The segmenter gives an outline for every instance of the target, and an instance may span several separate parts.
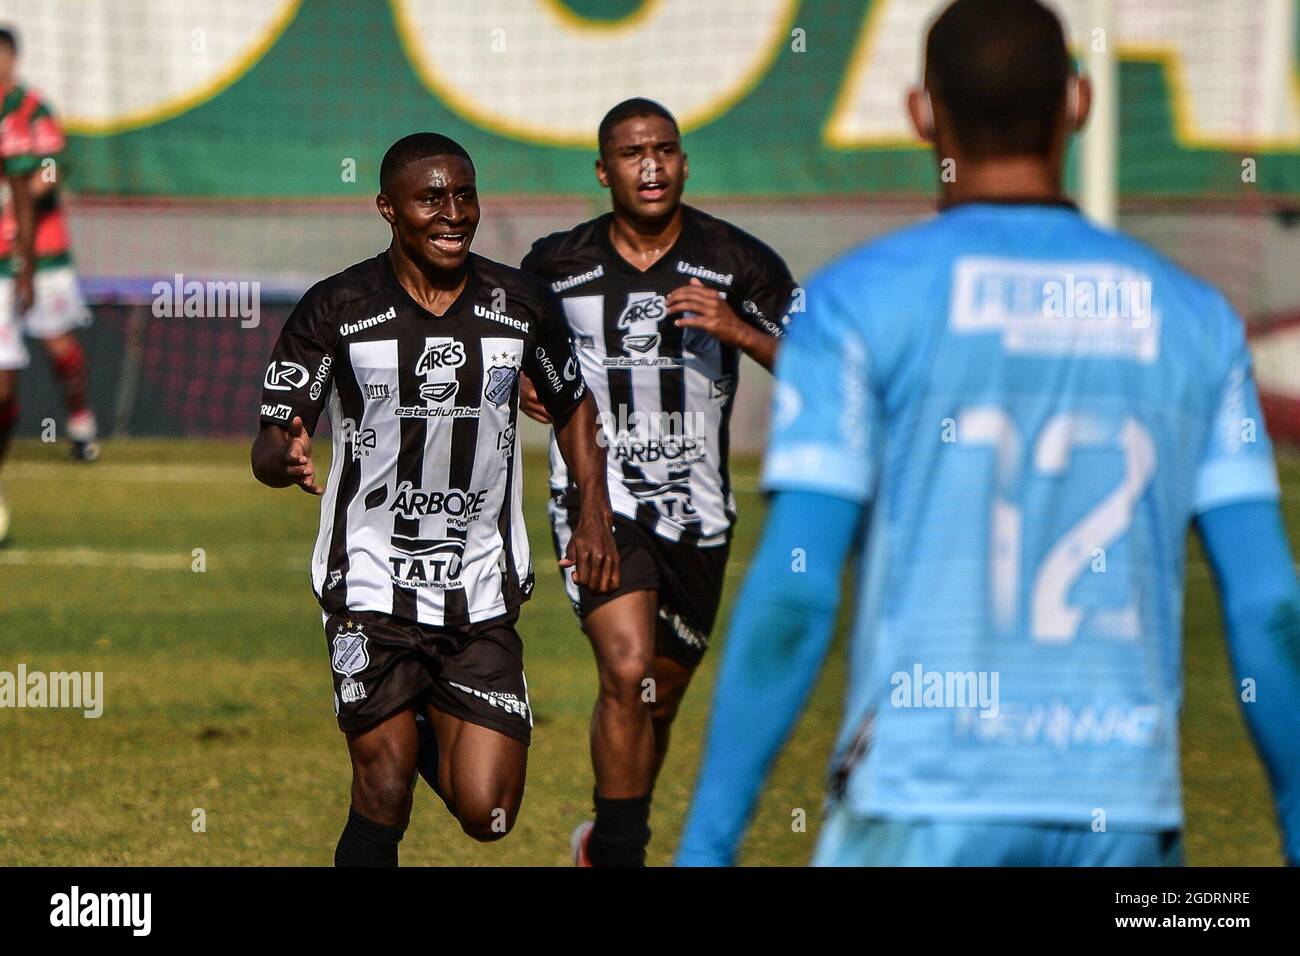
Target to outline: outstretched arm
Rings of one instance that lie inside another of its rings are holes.
[[[866,505],[825,494],[800,491],[774,493],[758,552],[738,601],[726,641],[703,762],[677,860],[678,865],[720,866],[731,865],[768,770],[802,710],[830,646],[839,596],[839,579]]]
[[[1284,855],[1290,865],[1300,864],[1300,587],[1278,504],[1274,501],[1250,501],[1218,507],[1199,516],[1198,530],[1215,575],[1223,612],[1230,656],[1239,688],[1251,680],[1251,694],[1242,693],[1243,709],[1249,729],[1269,773],[1282,831]]]

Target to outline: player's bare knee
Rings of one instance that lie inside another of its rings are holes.
[[[397,761],[381,760],[371,760],[353,767],[353,802],[359,812],[379,822],[392,826],[405,826],[409,819],[412,802],[412,792],[409,776]]]
[[[618,706],[640,707],[648,703],[647,690],[652,687],[652,662],[645,656],[631,652],[611,656],[600,669],[600,694],[605,700]]]
[[[475,800],[466,805],[457,805],[457,818],[464,832],[469,836],[479,842],[493,842],[506,836],[513,828],[517,815],[517,803],[507,806],[507,801]]]

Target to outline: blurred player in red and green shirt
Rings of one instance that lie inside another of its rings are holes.
[[[35,92],[17,83],[17,39],[12,31],[0,28],[0,161],[5,193],[0,211],[0,464],[18,417],[17,372],[29,364],[23,334],[41,340],[64,394],[68,415],[66,430],[75,460],[92,461],[98,456],[96,422],[87,402],[88,362],[73,330],[89,324],[90,317],[71,264],[67,219],[58,197],[61,158],[66,142],[61,125]],[[0,543],[6,538],[9,524],[8,509],[0,497]]]

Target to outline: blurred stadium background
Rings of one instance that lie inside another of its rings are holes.
[[[92,399],[109,442],[103,464],[75,471],[36,439],[19,444],[4,477],[15,514],[15,543],[0,563],[0,667],[15,653],[32,667],[108,670],[111,721],[27,712],[0,727],[0,862],[327,862],[346,795],[346,760],[334,726],[305,571],[315,503],[255,486],[245,467],[266,358],[285,315],[310,283],[375,253],[389,238],[373,207],[379,160],[389,143],[413,129],[437,129],[462,141],[475,157],[485,206],[475,250],[516,263],[534,238],[607,208],[591,171],[596,123],[609,106],[630,94],[659,98],[681,118],[692,171],[686,200],[740,224],[776,247],[800,279],[849,246],[933,212],[935,170],[907,129],[902,95],[918,75],[923,28],[944,0],[0,0],[0,20],[20,33],[22,78],[46,96],[71,134],[60,168],[76,263],[96,316],[83,338],[92,355]],[[1097,9],[1108,8],[1107,48],[1118,57],[1117,222],[1224,289],[1250,324],[1272,432],[1300,440],[1300,2],[1290,0],[1061,0],[1081,59],[1094,42]],[[554,576],[542,570],[527,653],[539,720],[527,805],[517,835],[493,848],[467,847],[447,820],[420,809],[403,849],[405,862],[563,862],[565,836],[589,800],[584,728],[595,676]],[[1191,862],[1254,863],[1277,860],[1266,787],[1234,711],[1206,567],[1193,555],[1188,603],[1189,843]],[[747,861],[804,863],[810,843],[790,835],[790,806],[816,808],[838,703],[825,684],[767,799]],[[733,436],[743,517],[728,583],[729,603],[758,527],[755,457],[765,436],[767,378],[752,368],[742,378]],[[707,685],[689,697],[660,793],[651,862],[667,861],[697,757]],[[159,315],[178,282],[258,283],[255,323],[235,314]],[[21,435],[33,436],[62,409],[41,355],[23,377]],[[540,568],[546,560],[541,457],[530,455],[529,518]],[[198,806],[240,821],[196,850],[188,814]],[[1291,527],[1299,528],[1297,459],[1283,460]],[[188,575],[194,547],[211,555],[208,574]]]
[[[918,76],[922,31],[943,0],[432,0],[100,0],[1,0],[0,17],[21,31],[23,77],[50,99],[72,136],[62,175],[70,206],[75,258],[99,319],[93,332],[95,406],[110,435],[236,436],[254,428],[259,370],[287,310],[310,283],[374,253],[388,238],[373,206],[379,160],[388,143],[413,129],[437,129],[460,139],[475,157],[486,202],[477,251],[516,263],[535,237],[603,211],[606,201],[591,172],[595,127],[606,108],[627,95],[651,95],[673,108],[683,122],[693,172],[687,199],[739,223],[777,247],[800,278],[850,245],[933,211],[931,160],[910,137],[902,107],[903,90]],[[1275,431],[1300,432],[1300,352],[1288,327],[1300,310],[1300,106],[1294,0],[1109,0],[1112,44],[1122,60],[1118,117],[1120,224],[1223,287],[1260,336],[1260,377],[1271,396]],[[260,323],[249,329],[227,316],[156,317],[153,285],[183,281],[260,282]],[[761,448],[764,379],[749,374],[735,432],[741,448]],[[30,435],[58,406],[47,374],[26,375],[23,428]],[[1093,41],[1091,0],[1061,2],[1081,59]]]

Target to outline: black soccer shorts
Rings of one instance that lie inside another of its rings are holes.
[[[523,645],[516,628],[518,609],[496,619],[458,627],[444,627],[416,624],[379,613],[362,611],[325,615],[325,633],[334,685],[334,706],[340,729],[347,733],[366,729],[406,706],[429,705],[468,722],[494,730],[529,745],[533,720],[523,667]]]
[[[614,591],[600,595],[574,582],[572,568],[562,569],[566,589],[576,614],[581,620],[597,608],[622,595],[643,590],[653,590],[658,592],[658,620],[656,630],[656,652],[692,669],[698,665],[707,650],[721,600],[730,542],[705,548],[686,541],[670,541],[637,522],[620,515],[614,515],[614,537],[620,556],[620,585]],[[571,494],[553,492],[549,510],[557,559],[563,557],[577,519],[576,501]]]

